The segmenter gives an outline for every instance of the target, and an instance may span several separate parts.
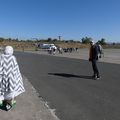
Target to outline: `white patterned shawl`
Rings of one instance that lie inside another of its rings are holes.
[[[25,91],[23,84],[22,76],[21,75],[18,64],[14,55],[8,55],[2,54],[0,57],[0,91],[1,99],[8,99],[8,100],[13,98],[17,96]]]

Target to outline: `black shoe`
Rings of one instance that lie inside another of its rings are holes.
[[[93,76],[91,77],[95,80],[99,80],[100,78],[100,76]]]
[[[12,109],[12,106],[10,104],[6,104],[6,111],[8,111]]]
[[[102,77],[99,76],[97,76],[97,80],[98,80]]]
[[[11,105],[5,101],[3,101],[3,107],[5,111],[8,111],[12,109],[12,105]]]
[[[98,80],[102,77],[99,76],[96,76],[95,75],[94,80]]]

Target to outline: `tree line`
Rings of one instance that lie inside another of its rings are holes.
[[[89,37],[85,37],[81,39],[81,40],[83,44],[87,44],[91,42],[90,41],[93,39]],[[105,38],[101,38],[101,40],[99,40],[96,42],[102,45],[106,45],[107,44]]]
[[[44,42],[47,43],[63,43],[61,42],[70,43],[76,43],[89,44],[91,40],[94,40],[90,37],[84,37],[79,40],[64,40],[60,39],[62,40],[49,38],[45,39],[36,39],[32,40],[34,39],[21,40],[17,38],[16,39],[8,38],[7,39],[2,37],[0,37],[0,42],[8,41],[9,42],[13,42],[11,41],[16,42],[37,42],[41,43],[39,42],[44,43]],[[102,38],[96,42],[100,43],[99,44],[103,45],[107,45],[109,43],[107,43],[105,38]],[[112,43],[112,45],[119,44],[120,44],[120,43],[114,43],[116,42]]]

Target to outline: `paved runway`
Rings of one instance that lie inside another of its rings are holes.
[[[90,63],[86,60],[73,59],[60,57],[42,55],[27,53],[22,53],[18,52],[17,51],[16,56],[20,65],[21,72],[26,76],[45,101],[47,101],[50,107],[54,109],[56,109],[56,115],[62,120],[120,120],[120,113],[119,115],[120,107],[120,79],[120,65],[118,64],[103,63],[101,62],[98,64],[102,78],[101,79],[96,81],[91,79],[92,72],[91,63]]]

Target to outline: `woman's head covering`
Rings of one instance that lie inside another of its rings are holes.
[[[12,55],[14,50],[13,51],[13,47],[11,46],[6,46],[5,49],[4,53],[7,55]]]

